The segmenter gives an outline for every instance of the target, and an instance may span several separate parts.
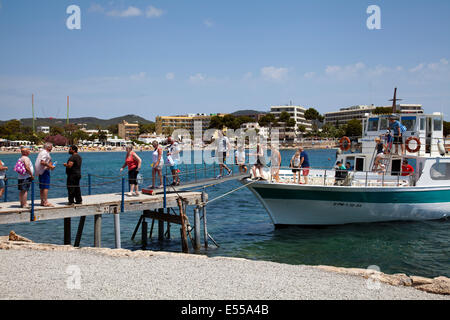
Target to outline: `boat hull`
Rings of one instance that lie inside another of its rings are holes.
[[[338,225],[356,223],[367,223],[393,221],[409,221],[438,220],[450,216],[450,187],[436,188],[378,188],[332,187],[275,184],[258,182],[247,186],[263,204],[275,226],[297,225],[308,226],[331,225]]]

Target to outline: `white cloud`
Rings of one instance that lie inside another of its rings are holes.
[[[130,78],[132,80],[141,80],[146,78],[146,72],[139,72],[141,73],[131,75]]]
[[[206,27],[210,28],[214,26],[214,21],[210,19],[207,19],[203,21],[203,23]]]
[[[164,11],[160,9],[156,8],[152,6],[148,6],[146,10],[146,17],[149,18],[156,18],[162,16],[164,13]]]
[[[192,83],[196,83],[201,82],[205,80],[206,80],[206,75],[199,73],[198,73],[194,75],[189,77],[189,81]]]
[[[269,67],[263,67],[261,70],[261,75],[262,75],[264,79],[268,80],[281,81],[287,78],[288,70],[287,68],[278,68],[271,66]]]
[[[166,77],[167,80],[173,80],[175,78],[175,74],[171,72],[170,72],[168,73],[167,73],[165,77]]]
[[[138,8],[136,7],[130,6],[125,10],[112,10],[107,12],[108,17],[109,16],[118,17],[133,17],[140,16],[142,15],[142,11]]]
[[[419,65],[415,67],[410,69],[410,73],[411,72],[413,73],[424,69],[425,65],[422,63],[420,64]]]
[[[308,79],[314,78],[313,77],[317,74],[314,72],[308,72],[303,75],[303,76]]]

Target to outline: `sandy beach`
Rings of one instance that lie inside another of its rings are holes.
[[[315,299],[326,300],[411,300],[449,300],[450,296],[428,293],[406,285],[392,286],[383,281],[374,281],[365,270],[348,269],[348,275],[332,267],[317,267],[301,265],[291,265],[242,259],[217,257],[211,258],[199,255],[189,255],[176,253],[88,248],[77,249],[69,246],[63,246],[9,241],[4,237],[0,241],[0,299],[43,299],[47,300],[124,299],[195,300],[199,299],[240,300],[279,300]]]

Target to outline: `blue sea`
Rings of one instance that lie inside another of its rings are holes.
[[[404,222],[368,224],[360,224],[314,228],[293,227],[284,229],[275,229],[265,210],[251,192],[244,188],[207,206],[208,230],[220,247],[215,247],[211,240],[208,250],[202,249],[200,253],[210,256],[225,256],[278,262],[288,264],[325,265],[364,268],[374,265],[378,266],[383,273],[403,273],[428,277],[445,276],[450,277],[450,221]],[[83,158],[83,177],[81,182],[83,195],[88,193],[88,172],[92,175],[92,193],[121,192],[121,183],[119,170],[125,160],[125,153],[79,153]],[[37,242],[63,244],[63,219],[22,224],[8,225],[0,225],[0,235],[6,235],[12,230]],[[130,239],[139,218],[140,212],[122,214],[121,219],[121,229],[122,247],[134,250],[141,249],[139,232],[134,242]],[[52,175],[52,185],[49,198],[66,196],[64,162],[68,160],[69,154],[54,153],[51,157],[59,163]],[[172,239],[157,242],[157,228],[155,223],[153,239],[149,241],[148,249],[181,252],[179,226],[172,226],[171,231]],[[332,168],[335,158],[335,150],[310,150],[308,153],[312,167]],[[114,248],[114,234],[113,217],[104,214],[102,224],[102,246]],[[242,185],[238,181],[232,181],[206,189],[210,200]],[[151,185],[151,152],[137,152],[144,161],[141,172],[145,180],[145,185]],[[93,246],[93,217],[87,217],[82,240],[80,246]],[[12,170],[19,155],[0,155],[0,159],[10,168],[8,175],[14,179],[16,175]],[[197,174],[197,178],[218,174],[218,169],[211,166],[197,165],[196,169],[208,170]],[[9,187],[8,192],[8,201],[18,201],[18,192],[16,187]],[[294,150],[282,150],[283,166],[287,166]],[[72,238],[74,239],[78,224],[78,219],[72,219]],[[193,170],[193,165],[181,165],[181,173]],[[193,208],[189,208],[188,214],[192,223]],[[31,158],[34,164],[37,155],[32,153]],[[9,184],[13,185],[17,182],[10,178]]]

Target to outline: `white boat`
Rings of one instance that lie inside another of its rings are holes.
[[[372,172],[375,155],[375,138],[384,135],[388,126],[388,116],[369,115],[363,123],[363,135],[359,141],[362,147],[360,151],[337,153],[337,159],[345,163],[349,161],[354,168],[347,172],[347,177],[337,182],[335,169],[310,169],[308,185],[293,184],[291,169],[281,169],[279,173],[280,181],[276,182],[270,177],[266,180],[257,181],[249,179],[242,181],[262,203],[276,227],[291,225],[313,226],[394,221],[411,221],[444,219],[450,216],[450,158],[446,153],[443,142],[443,114],[396,114],[406,128],[404,136],[407,141],[417,138],[420,143],[409,142],[410,151],[401,156],[389,155],[384,160],[384,171]],[[402,159],[407,159],[416,166],[412,176],[402,176],[401,167]]]

